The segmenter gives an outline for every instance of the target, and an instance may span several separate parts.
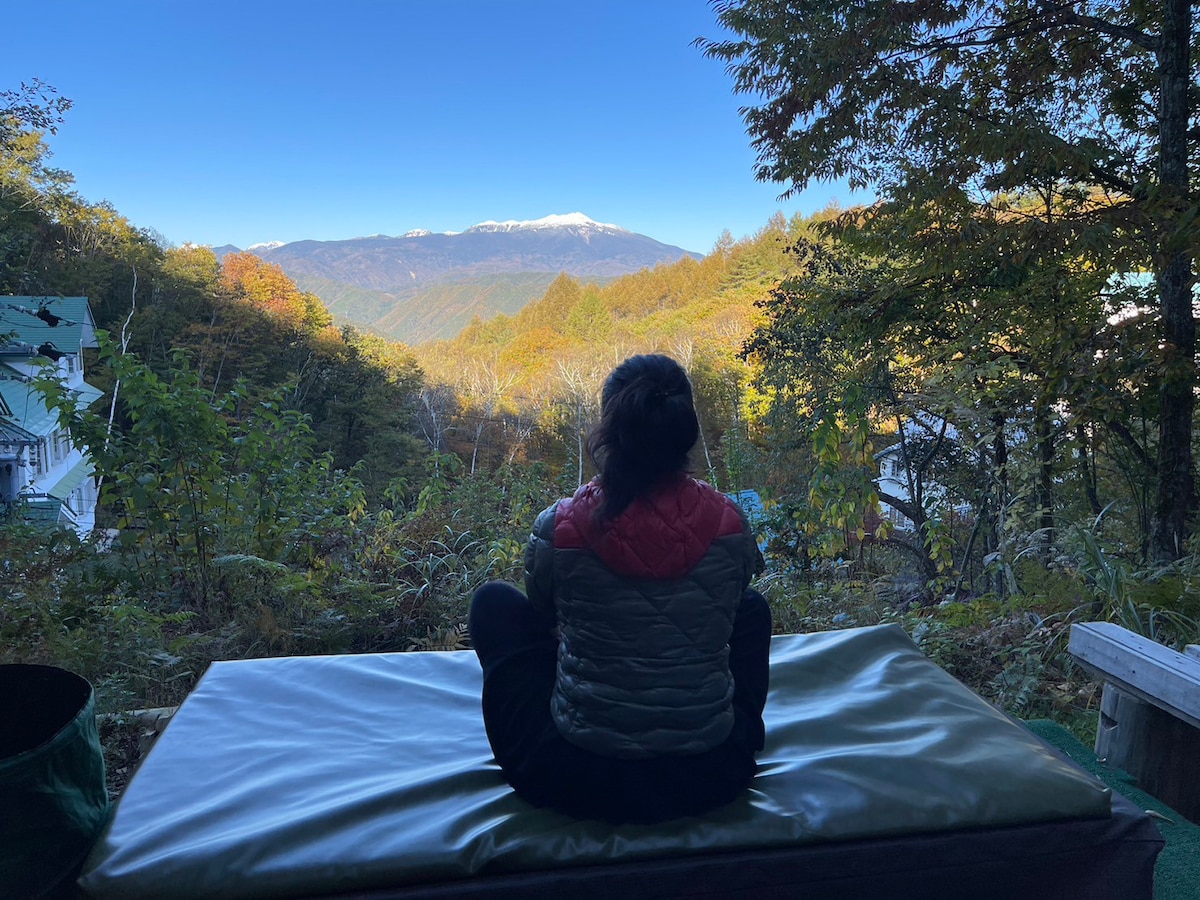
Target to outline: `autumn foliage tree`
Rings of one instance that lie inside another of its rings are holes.
[[[1148,269],[1154,276],[1158,309],[1158,348],[1149,373],[1158,401],[1153,555],[1160,560],[1181,556],[1195,504],[1191,442],[1196,378],[1192,293],[1198,240],[1197,97],[1196,7],[1185,0],[1157,4],[1029,1],[900,4],[883,0],[847,4],[829,0],[800,4],[776,0],[720,0],[712,5],[731,38],[699,42],[709,56],[727,62],[737,92],[752,98],[742,113],[758,156],[757,177],[796,191],[815,179],[846,179],[854,187],[876,187],[884,200],[871,217],[878,223],[898,215],[931,223],[949,218],[972,228],[979,207],[997,208],[1013,195],[1043,194],[1052,215],[1029,216],[1023,228],[1009,230],[1015,259],[1046,242],[1070,244],[1102,271]]]
[[[316,294],[301,291],[290,277],[285,274],[279,265],[267,262],[249,252],[229,254],[221,260],[220,285],[233,296],[244,300],[264,311],[283,327],[299,333],[313,333],[332,323],[332,316]]]

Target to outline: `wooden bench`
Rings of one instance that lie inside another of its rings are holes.
[[[1099,622],[1072,625],[1068,650],[1083,667],[1105,681],[1095,747],[1096,754],[1110,766],[1127,771],[1142,788],[1193,821],[1200,822],[1200,647],[1190,646],[1182,654],[1113,623]]]

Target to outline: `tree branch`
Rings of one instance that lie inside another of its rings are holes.
[[[1146,466],[1149,471],[1154,471],[1156,467],[1155,461],[1150,458],[1147,452],[1123,423],[1113,420],[1104,420],[1103,425],[1120,438],[1127,445],[1139,462]]]
[[[1037,4],[1047,14],[1057,17],[1060,21],[1096,32],[1111,37],[1124,39],[1150,52],[1157,53],[1163,44],[1161,38],[1132,27],[1113,23],[1098,17],[1080,14],[1064,4],[1050,3],[1043,0]]]
[[[905,516],[916,525],[920,525],[926,519],[923,509],[913,502],[907,501],[883,491],[878,491],[880,501],[892,507]]]

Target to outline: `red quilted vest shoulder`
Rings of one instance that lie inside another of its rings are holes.
[[[611,570],[625,576],[652,579],[666,579],[684,576],[699,562],[716,538],[741,533],[741,521],[734,503],[707,484],[688,477],[681,477],[661,485],[648,495],[637,499],[615,519],[609,522],[599,522],[595,514],[602,501],[602,488],[596,480],[582,486],[572,498],[561,501],[556,509],[554,546],[558,549],[590,549]]]

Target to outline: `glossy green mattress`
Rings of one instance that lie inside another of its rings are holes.
[[[532,808],[509,790],[491,756],[480,714],[480,670],[472,652],[379,654],[247,660],[214,664],[188,698],[126,789],[81,875],[80,886],[97,898],[255,898],[308,896],[432,884],[467,886],[481,877],[605,864],[954,832],[1110,816],[1111,792],[927,660],[898,626],[877,627],[773,638],[766,746],[753,787],[734,803],[703,817],[650,826],[613,827]]]

